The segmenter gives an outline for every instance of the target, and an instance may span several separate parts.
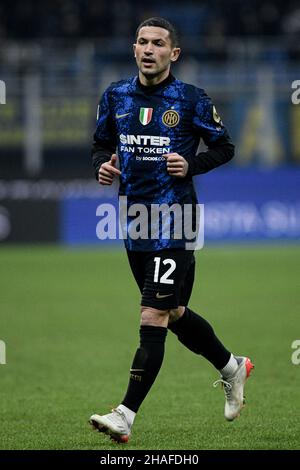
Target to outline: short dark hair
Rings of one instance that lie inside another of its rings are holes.
[[[159,27],[165,29],[169,32],[169,36],[170,36],[172,47],[177,47],[179,46],[179,42],[178,35],[177,31],[173,24],[172,24],[167,20],[163,18],[159,17],[153,17],[143,21],[138,27],[136,31],[135,40],[137,40],[139,32],[142,27],[150,26]]]

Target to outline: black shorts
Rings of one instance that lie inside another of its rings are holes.
[[[194,282],[195,266],[195,260],[193,251],[168,249],[153,252],[127,251],[130,266],[136,281],[142,294],[141,305],[155,308],[159,310],[166,310],[183,306],[187,306],[190,298]]]

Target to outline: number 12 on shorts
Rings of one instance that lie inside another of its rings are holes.
[[[169,278],[171,277],[170,276],[176,268],[176,262],[172,259],[164,259],[162,263],[164,265],[168,265],[170,266],[164,274],[159,278],[159,274],[161,262],[161,258],[159,257],[155,257],[154,260],[155,263],[154,280],[155,283],[168,284],[174,284],[174,280]]]

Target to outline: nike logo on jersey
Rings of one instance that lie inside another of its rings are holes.
[[[117,118],[115,119],[119,119],[127,116],[131,113],[120,114],[116,113],[115,117]]]
[[[157,293],[156,294],[156,298],[159,299],[165,298],[174,295],[172,294],[168,294],[164,295]]]

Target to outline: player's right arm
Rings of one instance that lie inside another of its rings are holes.
[[[223,124],[211,100],[203,90],[197,89],[195,88],[196,92],[195,107],[194,111],[193,124],[195,132],[202,138],[208,149],[193,156],[188,159],[189,168],[188,169],[188,173],[192,176],[205,173],[222,165],[230,161],[234,156],[235,147],[231,140],[227,130]]]
[[[110,87],[103,94],[103,95],[98,106],[97,117],[97,124],[93,142],[91,154],[96,178],[100,184],[107,185],[111,185],[114,177],[120,175],[120,171],[116,167],[117,157],[115,153],[116,147],[116,131],[110,108],[109,95]]]

